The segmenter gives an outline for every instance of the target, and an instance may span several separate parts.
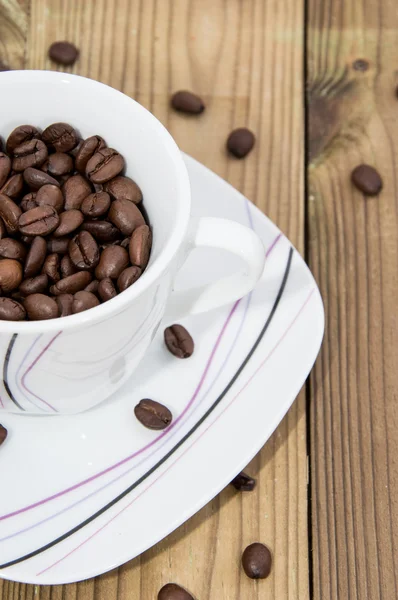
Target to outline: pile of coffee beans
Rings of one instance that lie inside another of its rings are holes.
[[[137,184],[124,174],[125,160],[117,150],[108,147],[104,139],[96,134],[82,141],[76,130],[68,123],[53,123],[41,132],[33,125],[22,125],[13,130],[6,141],[5,151],[0,154],[0,319],[15,321],[51,319],[66,316],[92,308],[111,299],[135,283],[147,266],[151,249],[152,237],[151,231],[140,209],[142,205],[142,193]]]

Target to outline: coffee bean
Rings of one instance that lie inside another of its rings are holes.
[[[23,243],[17,240],[10,238],[5,238],[0,240],[0,258],[8,258],[16,260],[22,262],[26,259],[27,250]]]
[[[270,550],[264,545],[260,543],[253,543],[246,548],[242,556],[242,565],[245,572],[248,577],[254,579],[263,579],[269,576],[271,570],[272,558]]]
[[[22,215],[22,211],[16,203],[7,196],[3,194],[0,194],[0,216],[4,223],[9,234],[15,234],[18,230],[19,219]]]
[[[2,152],[0,152],[0,189],[5,184],[9,176],[11,169],[11,161],[9,157],[5,154]]]
[[[2,239],[8,235],[6,229],[5,225],[2,219],[0,217],[0,240]]]
[[[381,177],[377,170],[373,167],[369,165],[363,164],[358,166],[352,171],[351,178],[354,185],[363,193],[368,196],[377,196],[382,189],[383,185]]]
[[[171,105],[175,110],[189,114],[198,114],[202,113],[205,109],[205,105],[202,99],[198,96],[189,91],[179,91],[174,93],[171,99]]]
[[[112,200],[125,200],[133,202],[135,205],[142,201],[142,194],[141,190],[135,181],[125,176],[118,176],[105,183],[104,187],[105,191],[109,194]]]
[[[76,209],[80,209],[82,203],[85,198],[90,194],[92,190],[90,185],[85,178],[78,174],[69,178],[63,186],[62,190],[65,198],[65,210]]]
[[[47,184],[51,184],[59,187],[60,186],[59,182],[48,174],[38,169],[30,167],[25,169],[23,173],[23,179],[28,185],[31,189],[36,190]]]
[[[124,168],[124,159],[121,154],[114,149],[110,148],[103,148],[94,154],[87,163],[86,168],[86,174],[92,183],[104,183],[116,177]]]
[[[100,259],[99,248],[93,236],[88,231],[81,231],[70,242],[68,250],[69,251],[69,255],[74,265],[80,270],[87,270],[96,267]]]
[[[78,144],[78,137],[73,127],[66,123],[58,122],[47,127],[42,134],[42,139],[45,144],[56,151],[61,152],[67,152],[73,149]]]
[[[64,212],[60,214],[60,220],[58,228],[54,231],[53,236],[56,238],[65,236],[76,230],[84,221],[84,217],[81,211],[76,209],[72,209]]]
[[[70,42],[66,41],[59,41],[51,44],[48,51],[49,58],[55,62],[65,66],[69,65],[73,65],[77,59],[79,55],[79,51],[75,45]]]
[[[0,424],[0,444],[1,446],[6,439],[8,434],[8,433],[7,429]],[[18,320],[16,319],[7,319],[10,320]],[[0,301],[2,300],[1,298]]]
[[[26,316],[26,312],[24,308],[20,303],[13,299],[5,297],[0,297],[0,319],[10,321],[19,321],[24,320]],[[0,427],[0,445],[1,443],[1,425]]]
[[[101,216],[105,214],[108,210],[110,206],[110,197],[108,193],[104,192],[99,192],[90,194],[84,199],[81,205],[81,210],[84,215],[91,218],[96,218]]]
[[[193,354],[194,348],[194,342],[188,331],[182,326],[177,323],[166,328],[164,332],[164,341],[169,351],[175,356],[179,358],[188,358]]]
[[[152,241],[152,235],[148,225],[141,225],[133,231],[129,244],[129,253],[131,264],[141,267],[142,271],[147,265],[151,249]]]
[[[14,175],[9,178],[0,190],[0,194],[3,194],[13,199],[18,199],[22,195],[24,186],[24,180],[23,175],[19,173]]]
[[[59,311],[59,315],[60,317],[64,317],[72,314],[73,296],[72,294],[60,294],[55,298],[58,306]]]
[[[249,475],[242,471],[242,472],[237,475],[231,482],[231,484],[236,490],[241,491],[253,491],[256,485],[256,480],[249,476]]]
[[[57,177],[63,176],[72,172],[74,166],[72,157],[68,154],[60,152],[55,152],[54,154],[50,154],[46,163],[45,164],[45,171],[52,176]]]
[[[123,270],[119,276],[117,280],[117,286],[120,292],[124,291],[138,280],[142,273],[142,271],[139,267],[135,266],[131,266]]]
[[[98,293],[103,302],[105,302],[111,299],[117,295],[117,292],[114,285],[113,280],[108,277],[103,279],[99,282],[98,289]]]
[[[36,194],[35,192],[31,192],[27,194],[23,197],[23,198],[19,205],[19,206],[23,212],[27,212],[27,211],[37,207],[38,206],[35,199],[36,198]]]
[[[59,312],[57,303],[54,299],[44,294],[36,293],[28,296],[24,301],[24,306],[30,320],[46,320],[58,317]]]
[[[239,159],[243,158],[251,151],[255,144],[255,137],[253,133],[248,129],[244,128],[238,128],[231,132],[227,140],[227,148],[229,152]]]
[[[91,281],[92,277],[91,273],[84,271],[79,271],[58,281],[55,285],[50,288],[50,292],[55,295],[66,293],[74,294],[79,291],[83,290]]]
[[[75,314],[89,309],[99,305],[100,303],[97,297],[92,293],[84,290],[78,292],[74,295],[72,308],[72,312]]]
[[[47,160],[48,152],[46,145],[41,140],[33,139],[26,142],[15,148],[14,153],[14,157],[12,163],[13,170],[17,172],[21,172],[28,168],[33,167],[33,168],[40,167]]]
[[[194,600],[193,596],[190,593],[180,586],[174,583],[169,583],[162,587],[158,594],[158,600]]]
[[[119,246],[108,246],[102,252],[99,263],[95,270],[96,279],[101,280],[105,278],[117,279],[121,273],[129,264],[129,260],[127,251]]]
[[[95,279],[96,280],[91,281],[84,289],[84,291],[90,292],[96,295],[98,295],[98,293],[99,281]]]
[[[64,256],[63,256],[61,260],[60,266],[62,278],[65,278],[77,272],[77,270],[75,266],[72,262],[68,254]],[[67,239],[68,247],[70,241],[68,237]]]
[[[34,276],[38,274],[43,266],[47,251],[47,245],[45,239],[37,235],[33,240],[27,255],[24,268],[24,277],[29,278]]]
[[[46,184],[41,187],[37,192],[36,196],[35,201],[38,206],[42,206],[46,205],[51,206],[58,212],[56,213],[61,213],[63,209],[64,204],[64,200],[62,192],[60,188],[54,185]]]
[[[55,283],[60,280],[61,276],[59,271],[60,265],[60,260],[58,254],[54,253],[48,255],[45,260],[43,266],[43,273],[47,275],[50,280]]]
[[[87,163],[92,156],[100,150],[106,147],[105,142],[101,136],[95,135],[88,138],[82,142],[78,151],[76,155],[75,162],[75,167],[81,174],[85,174],[86,167]]]
[[[49,283],[48,276],[44,273],[31,278],[28,278],[21,282],[19,287],[19,291],[23,296],[27,296],[31,294],[42,293],[48,292],[47,291]]]
[[[40,139],[41,135],[39,131],[36,127],[29,125],[23,125],[19,126],[12,131],[9,136],[6,143],[6,149],[7,153],[12,155],[15,149],[22,144],[29,141],[33,139]]]
[[[69,245],[70,239],[69,237],[52,238],[53,237],[48,240],[47,245],[47,249],[49,253],[55,253],[63,255],[67,253]]]
[[[48,205],[43,205],[26,212],[21,215],[19,219],[19,230],[23,235],[45,236],[53,232],[58,227],[59,221],[59,215],[53,207]]]
[[[108,219],[126,236],[131,235],[134,230],[141,225],[146,225],[142,214],[135,204],[126,200],[117,200],[112,202],[108,215]]]
[[[164,429],[170,425],[172,421],[172,414],[168,408],[158,402],[148,399],[143,399],[138,403],[134,409],[135,415],[142,425],[150,429],[156,430],[160,430]]]
[[[12,259],[0,259],[0,294],[6,294],[18,288],[22,280],[23,273],[22,272],[22,267],[19,261]]]
[[[82,229],[90,232],[96,240],[100,243],[111,243],[121,238],[121,233],[119,229],[110,223],[106,221],[87,221],[82,224]]]

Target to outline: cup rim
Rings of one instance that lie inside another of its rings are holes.
[[[57,80],[66,82],[72,81],[97,88],[97,93],[101,93],[112,97],[112,102],[122,104],[126,107],[131,103],[135,104],[136,114],[143,114],[157,130],[166,151],[174,163],[177,171],[176,186],[176,199],[180,199],[175,215],[173,230],[161,254],[140,277],[135,284],[112,299],[98,306],[77,314],[55,319],[38,321],[10,321],[0,320],[0,332],[26,334],[39,332],[44,333],[58,331],[64,331],[90,325],[122,311],[124,307],[133,301],[161,276],[177,253],[185,237],[190,217],[191,193],[188,172],[180,150],[172,136],[155,116],[143,106],[133,99],[125,94],[108,85],[86,77],[68,73],[43,70],[14,70],[0,73],[0,83],[21,83],[21,79],[30,82]]]

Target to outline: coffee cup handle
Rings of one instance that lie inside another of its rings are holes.
[[[262,242],[254,231],[236,222],[222,218],[205,217],[191,220],[187,241],[187,249],[184,262],[194,248],[209,247],[217,248],[228,251],[244,260],[244,265],[242,269],[231,275],[225,276],[217,281],[203,286],[181,291],[173,291],[166,309],[166,318],[182,317],[187,314],[196,314],[212,310],[228,303],[234,302],[252,291],[262,274],[265,261],[265,250]]]

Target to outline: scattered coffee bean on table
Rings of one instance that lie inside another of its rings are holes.
[[[0,445],[4,442],[7,437],[8,433],[6,428],[4,428],[0,423]]]
[[[8,135],[5,152],[0,147],[0,319],[14,321],[47,319],[63,317],[96,307],[128,289],[140,278],[148,263],[152,244],[152,233],[140,209],[144,198],[138,184],[124,174],[125,162],[123,156],[115,149],[109,148],[101,136],[93,135],[83,141],[79,133],[67,122],[52,123],[41,132],[35,125],[20,125]]]
[[[376,169],[369,165],[363,164],[358,166],[353,170],[351,175],[352,183],[363,193],[368,196],[376,196],[381,191],[383,184],[381,177]]]
[[[227,148],[229,152],[237,158],[241,159],[245,157],[251,151],[255,144],[255,136],[249,129],[245,128],[238,128],[231,132],[227,140]]]
[[[185,90],[174,93],[171,99],[171,105],[176,111],[183,112],[189,114],[198,114],[202,113],[205,109],[205,105],[203,101],[200,97],[196,95],[191,92]]]
[[[66,41],[59,41],[54,43],[49,47],[48,54],[53,61],[66,66],[69,65],[73,65],[77,59],[79,54],[79,51],[75,45],[70,42]]]
[[[269,576],[272,564],[272,556],[268,547],[261,543],[257,543],[250,544],[244,551],[242,557],[242,565],[245,572],[248,577],[254,579],[263,579]]]
[[[164,429],[170,425],[172,421],[172,415],[169,409],[163,405],[150,399],[143,399],[138,403],[134,409],[135,415],[142,425],[150,429],[156,430],[160,430]]]
[[[169,583],[162,587],[158,594],[158,600],[194,600],[193,596],[190,593],[180,586],[174,583]]]
[[[194,342],[189,332],[181,325],[175,324],[166,328],[164,332],[164,341],[169,351],[175,356],[179,358],[188,358],[193,354],[194,348]]]
[[[231,482],[231,484],[237,491],[253,491],[256,485],[256,480],[244,472],[240,472]]]

